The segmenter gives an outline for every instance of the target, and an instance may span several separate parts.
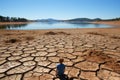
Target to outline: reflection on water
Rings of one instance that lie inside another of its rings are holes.
[[[0,25],[0,29],[9,29],[18,28],[22,28],[28,25],[26,24],[10,24],[8,25]]]
[[[89,23],[68,23],[71,24],[77,27],[78,28],[81,26],[85,28],[91,24]]]
[[[64,29],[67,28],[65,29],[70,28],[110,28],[115,26],[106,25],[102,24],[98,24],[84,23],[70,23],[66,22],[68,23],[64,22],[35,22],[33,23],[26,24],[22,24],[8,25],[2,25],[1,24],[0,29],[15,30],[26,30],[41,29]]]

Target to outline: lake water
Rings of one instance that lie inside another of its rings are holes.
[[[115,26],[102,24],[97,24],[83,23],[73,23],[59,22],[52,23],[50,22],[35,22],[33,23],[26,24],[14,25],[4,25],[0,26],[0,29],[15,30],[31,30],[46,29],[63,29],[78,28],[110,28]]]

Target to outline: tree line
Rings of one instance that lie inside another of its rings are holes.
[[[29,21],[25,18],[13,17],[7,17],[9,16],[5,17],[0,15],[0,22],[25,22]]]

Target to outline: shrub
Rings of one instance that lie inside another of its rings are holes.
[[[7,43],[15,43],[19,41],[20,40],[14,39],[10,39],[5,41]]]

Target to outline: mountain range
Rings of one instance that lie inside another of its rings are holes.
[[[46,19],[39,19],[35,21],[42,22],[58,22],[62,20],[51,19],[53,18],[50,18]]]
[[[47,19],[39,19],[35,21],[42,22],[82,22],[95,21],[99,21],[103,19],[97,18],[93,19],[85,18],[78,18],[65,20],[60,20],[49,18]]]
[[[72,22],[70,23],[74,22],[72,23],[77,22],[86,22],[99,21],[113,21],[120,20],[120,18],[108,19],[94,18],[96,19],[84,18],[77,18],[65,20],[59,20],[51,18],[47,18],[49,19],[39,19],[34,21],[41,22]]]

